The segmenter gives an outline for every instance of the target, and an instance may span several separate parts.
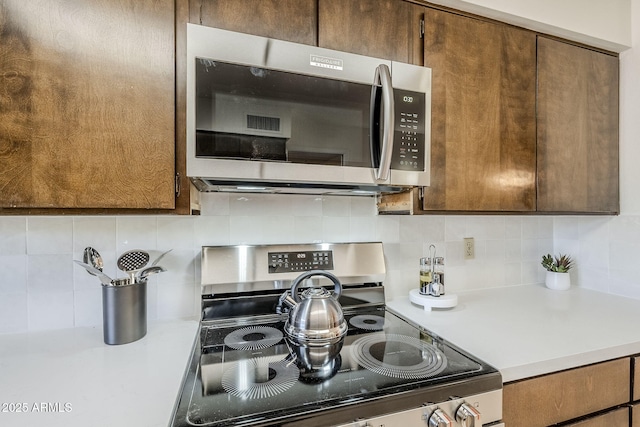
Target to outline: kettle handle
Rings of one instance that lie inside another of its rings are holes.
[[[300,303],[301,299],[298,294],[297,289],[301,283],[305,280],[314,276],[323,276],[329,278],[334,284],[334,289],[333,298],[337,300],[342,292],[342,286],[338,278],[333,274],[323,270],[311,270],[302,274],[295,279],[292,283],[291,290],[291,296],[296,303]]]

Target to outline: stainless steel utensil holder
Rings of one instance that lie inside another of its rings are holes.
[[[145,336],[147,331],[147,280],[130,284],[126,284],[113,286],[103,285],[102,290],[103,316],[103,327],[104,343],[111,345],[116,345],[129,343],[137,340]]]

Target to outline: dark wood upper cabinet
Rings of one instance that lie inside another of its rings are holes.
[[[0,4],[0,147],[0,208],[25,208],[23,214],[39,208],[93,208],[174,209],[175,203],[174,0],[51,0],[44,2],[4,0]]]
[[[534,33],[510,26],[439,10],[425,9],[425,66],[432,68],[431,186],[424,188],[424,197],[421,208],[428,211],[534,211],[536,206],[536,123],[535,119],[536,55],[536,37]]]
[[[419,65],[423,65],[422,48],[422,41],[420,37],[420,20],[424,11],[423,7],[407,2],[395,0],[318,0],[318,19],[319,23],[318,38],[318,45],[322,47],[347,52]]]
[[[189,0],[189,14],[188,21],[192,23],[234,31],[311,45],[317,45],[317,5],[316,0]]]
[[[619,213],[619,155],[618,142],[619,59],[615,56],[543,37],[538,37],[538,152],[538,197],[537,210],[541,212]]]

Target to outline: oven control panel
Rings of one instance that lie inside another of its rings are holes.
[[[465,427],[469,426],[478,427],[505,427],[500,421],[502,417],[502,389],[463,398],[455,398],[438,404],[426,403],[421,407],[366,419],[359,419],[347,424],[343,424],[337,427],[375,427],[407,425],[412,426],[439,427],[443,426],[452,427]]]
[[[318,250],[316,251],[286,252],[268,252],[268,257],[269,273],[305,272],[311,270],[334,270],[332,250]]]

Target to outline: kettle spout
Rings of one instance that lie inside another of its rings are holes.
[[[279,298],[278,303],[276,307],[276,313],[278,314],[287,313],[293,307],[298,304],[292,297],[289,290],[286,290]]]

